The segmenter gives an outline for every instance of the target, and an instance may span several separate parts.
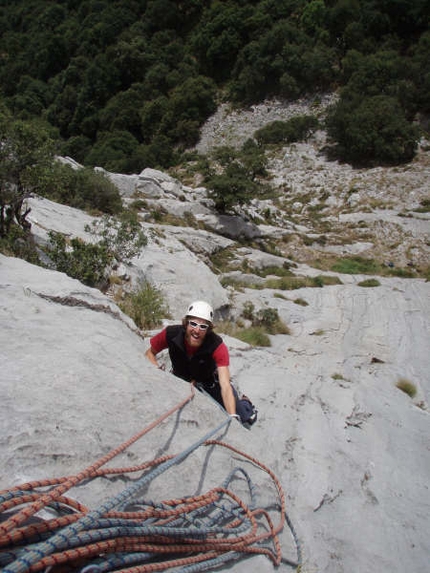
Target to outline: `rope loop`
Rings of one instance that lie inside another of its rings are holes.
[[[46,571],[53,573],[59,568],[87,573],[101,573],[112,571],[135,573],[175,570],[187,573],[211,570],[224,564],[257,554],[265,555],[277,566],[284,562],[296,568],[301,562],[301,552],[297,536],[285,509],[285,496],[279,481],[270,469],[257,460],[226,443],[213,438],[228,428],[233,418],[227,415],[224,421],[177,455],[163,455],[151,461],[132,467],[112,469],[103,468],[106,464],[191,401],[196,390],[190,384],[191,394],[131,438],[76,475],[31,482],[0,492],[0,567],[3,573],[20,573]],[[139,499],[140,494],[152,480],[184,460],[200,446],[214,446],[226,448],[240,456],[268,474],[276,487],[279,500],[279,522],[275,524],[268,510],[256,506],[256,487],[247,471],[240,467],[234,468],[220,485],[203,494],[155,503]],[[64,494],[71,488],[102,476],[123,474],[138,471],[146,472],[128,487],[93,511]],[[297,552],[297,563],[282,557],[278,535],[286,522],[293,536]],[[236,479],[246,486],[248,504],[232,490]],[[37,514],[42,509],[48,509],[54,517],[42,520]]]

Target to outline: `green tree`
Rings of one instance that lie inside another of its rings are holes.
[[[261,101],[267,96],[281,94],[288,97],[294,97],[311,89],[326,87],[332,80],[334,76],[332,60],[334,56],[334,51],[322,45],[314,46],[314,40],[308,36],[291,21],[282,20],[277,22],[256,40],[252,40],[241,49],[237,57],[236,62],[231,74],[230,95],[235,101],[250,103]]]
[[[43,81],[48,81],[50,77],[54,76],[67,66],[69,58],[68,50],[64,39],[60,34],[49,32],[41,33],[40,31],[36,34],[28,37],[27,59],[31,64],[31,72],[34,77]]]
[[[315,34],[319,30],[320,30],[324,27],[326,16],[326,9],[325,5],[324,0],[312,0],[304,6],[303,10],[301,15],[300,22],[305,31],[310,34]]]
[[[148,40],[139,33],[134,34],[130,29],[129,32],[119,39],[115,45],[115,49],[112,54],[113,59],[116,67],[119,70],[122,90],[126,89],[134,83],[139,83],[143,81],[148,70],[155,60],[155,56],[149,51]]]
[[[40,122],[32,121],[13,120],[7,113],[3,112],[0,116],[0,237],[5,237],[10,231],[12,224],[17,224],[24,229],[28,229],[30,225],[26,219],[30,209],[23,206],[26,198],[30,197],[32,193],[38,191],[39,178],[42,172],[52,163],[55,146],[50,130]]]
[[[258,190],[258,185],[250,179],[247,169],[238,162],[233,160],[226,168],[222,174],[212,176],[206,183],[209,189],[209,195],[214,202],[216,209],[222,213],[234,212],[235,207],[248,203],[256,194]]]
[[[131,168],[134,154],[139,146],[139,142],[129,131],[123,130],[99,132],[96,142],[86,157],[86,165],[102,167],[109,171],[114,172],[129,173]]]
[[[326,90],[335,86],[338,79],[338,74],[335,49],[331,48],[322,43],[318,43],[317,45],[310,47],[302,53],[299,59],[300,65],[295,75],[302,87],[302,92],[314,92],[320,90]]]
[[[225,145],[214,149],[211,159],[218,164],[217,169],[209,170],[206,180],[206,184],[209,189],[209,194],[213,201],[217,210],[222,213],[234,212],[236,207],[250,202],[263,189],[257,178],[266,176],[267,159],[263,148],[258,145],[255,140],[248,138],[239,150]],[[223,172],[219,172],[221,166]]]
[[[168,92],[168,78],[171,68],[166,63],[160,62],[159,63],[152,65],[147,72],[143,83],[142,90],[145,95],[145,99],[152,99]]]
[[[382,95],[397,98],[407,119],[411,122],[418,112],[428,113],[430,85],[428,37],[430,10],[428,0],[221,0],[190,0],[178,2],[171,0],[132,0],[128,2],[100,0],[49,2],[45,0],[32,0],[28,2],[5,2],[0,12],[0,87],[9,107],[18,118],[43,117],[59,130],[68,150],[79,153],[73,157],[83,163],[90,146],[100,147],[99,132],[128,131],[139,142],[129,161],[123,159],[130,169],[141,164],[166,166],[174,160],[176,149],[192,146],[198,137],[198,130],[210,111],[188,93],[193,89],[203,95],[203,79],[216,86],[215,95],[205,94],[211,104],[221,98],[248,105],[273,96],[292,99],[317,91],[328,90],[349,84],[341,99]],[[167,149],[161,148],[160,141],[167,143]],[[122,151],[111,146],[110,153]]]
[[[160,96],[156,99],[144,102],[140,110],[141,126],[141,133],[144,143],[150,143],[154,136],[161,132],[160,125],[164,117],[169,113],[169,100],[167,96]]]
[[[336,45],[337,49],[343,54],[346,47],[344,36],[345,31],[351,23],[360,21],[361,15],[361,6],[359,0],[334,0],[328,10],[326,24],[331,37],[332,44]]]
[[[77,136],[73,136],[64,141],[60,145],[60,154],[64,156],[68,156],[72,158],[79,163],[83,164],[85,163],[85,159],[90,151],[92,146],[92,142],[91,139],[83,135],[79,135]]]
[[[172,90],[169,96],[161,96],[150,102],[146,102],[141,109],[141,125],[144,142],[156,144],[156,137],[165,135],[170,141],[169,145],[172,149],[174,144],[181,144],[189,146],[197,142],[199,135],[199,127],[208,116],[216,110],[215,96],[216,90],[213,81],[202,76],[189,78]],[[159,163],[166,166],[163,161]]]
[[[171,126],[171,133],[175,141],[180,141],[180,132],[176,131],[176,126],[181,121],[196,122],[188,126],[194,125],[198,127],[202,124],[207,117],[216,110],[215,96],[216,92],[216,87],[211,79],[201,76],[193,78],[189,78],[175,88],[171,93],[169,109],[162,122],[165,127]],[[198,138],[198,130],[195,129],[192,137],[188,137],[188,143],[196,143]]]
[[[417,89],[416,100],[417,108],[426,114],[430,113],[430,30],[422,35],[412,52],[412,60],[414,67],[414,83]]]
[[[41,116],[50,102],[51,98],[50,90],[47,84],[40,80],[34,79],[26,74],[21,79],[17,87],[17,94],[10,98],[10,107],[14,112],[14,114],[22,119],[29,119],[33,117]]]
[[[257,144],[256,140],[249,138],[244,143],[240,151],[240,160],[247,172],[249,177],[253,182],[259,175],[263,177],[267,175],[267,159],[263,148]]]
[[[400,105],[394,97],[382,96],[365,97],[360,100],[339,103],[327,119],[327,126],[329,135],[336,143],[336,152],[342,159],[357,164],[396,164],[410,161],[413,157],[417,147],[418,129],[407,121]]]
[[[388,95],[387,96],[399,97],[400,93],[400,81],[410,78],[410,69],[406,64],[405,59],[393,50],[389,50],[379,51],[370,55],[364,55],[352,49],[345,57],[342,62],[346,84],[342,91],[342,99],[353,98],[357,95],[362,96]]]
[[[218,81],[222,81],[227,79],[233,67],[239,52],[242,47],[245,34],[245,18],[249,13],[249,9],[239,6],[237,2],[213,2],[204,13],[200,24],[193,32],[191,39],[191,48],[195,56],[199,61],[201,70]]]
[[[144,28],[145,32],[154,32],[158,30],[171,29],[175,29],[180,23],[178,8],[178,3],[170,0],[148,0],[145,15]]]
[[[72,134],[80,133],[93,139],[99,127],[99,115],[100,111],[109,100],[113,96],[120,85],[119,74],[112,62],[103,54],[96,57],[93,62],[89,65],[85,72],[83,82],[79,90],[75,110],[70,128]]]

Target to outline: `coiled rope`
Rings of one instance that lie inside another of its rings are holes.
[[[272,471],[257,460],[229,445],[213,438],[231,423],[230,417],[177,455],[166,455],[137,466],[113,469],[101,468],[107,463],[171,415],[184,407],[195,396],[192,384],[190,395],[130,439],[75,476],[31,482],[0,492],[0,515],[7,518],[0,526],[0,566],[3,573],[34,573],[45,570],[78,571],[85,573],[99,573],[113,571],[136,573],[174,570],[186,573],[210,570],[248,555],[259,554],[268,556],[276,566],[283,562],[297,567],[301,562],[301,552],[297,537],[285,510],[285,497],[280,483]],[[275,526],[267,510],[255,507],[255,489],[249,476],[242,468],[235,468],[221,485],[201,495],[154,503],[137,499],[138,494],[148,483],[173,466],[180,463],[201,445],[224,447],[243,457],[268,474],[276,485],[281,517]],[[67,490],[90,479],[113,474],[119,474],[149,470],[131,485],[96,509],[91,511],[78,502],[64,496]],[[297,548],[297,562],[282,559],[279,536],[286,520]],[[247,505],[231,489],[231,482],[238,477],[246,480],[250,501]],[[28,520],[44,508],[54,510],[59,517],[29,524]],[[11,516],[10,511],[20,506],[25,506]],[[49,492],[37,490],[50,487]]]

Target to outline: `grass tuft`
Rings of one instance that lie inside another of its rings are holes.
[[[412,398],[414,398],[417,392],[417,389],[415,385],[411,382],[405,378],[400,378],[396,384],[396,387],[408,395]]]
[[[381,265],[372,259],[367,259],[357,256],[355,257],[348,257],[340,260],[333,264],[331,268],[332,271],[337,272],[344,274],[379,274],[381,271]]]
[[[358,283],[357,282],[358,286],[365,287],[376,287],[381,285],[381,283],[376,279],[367,279]]]
[[[331,374],[333,375],[331,376],[333,380],[345,380],[344,376],[342,374],[338,373],[333,373],[335,374]]]
[[[148,282],[144,281],[136,291],[126,295],[123,301],[118,304],[122,311],[133,319],[138,328],[143,329],[151,329],[160,326],[162,318],[169,317],[169,313],[162,294],[158,289]]]
[[[243,327],[230,321],[223,321],[217,324],[217,331],[233,337],[253,346],[269,347],[271,344],[270,338],[267,333],[264,327],[258,326]]]
[[[294,303],[301,306],[307,306],[310,304],[307,301],[302,298],[297,298],[293,300]]]

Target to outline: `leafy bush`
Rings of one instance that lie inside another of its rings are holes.
[[[238,154],[239,160],[246,170],[251,180],[253,181],[259,176],[263,177],[267,175],[266,166],[267,168],[267,159],[263,148],[252,138],[248,138],[243,144]]]
[[[280,318],[277,309],[269,308],[260,309],[256,314],[253,302],[247,301],[244,305],[242,313],[242,317],[250,321],[251,321],[253,327],[261,329],[270,334],[290,334],[290,330],[283,322]]]
[[[424,213],[429,213],[430,211],[430,198],[424,198],[420,203],[421,207],[414,209],[415,212]]]
[[[285,262],[283,266],[278,266],[270,265],[263,268],[254,270],[255,274],[262,277],[266,277],[269,275],[274,275],[279,277],[294,276],[292,271],[289,268],[289,264]]]
[[[117,188],[103,172],[97,172],[90,168],[74,169],[69,165],[55,161],[45,170],[39,180],[38,193],[54,201],[84,210],[95,210],[113,215],[121,212],[123,208],[121,197]]]
[[[345,380],[344,376],[342,374],[335,372],[337,373],[332,374],[332,376],[331,376],[333,380]]]
[[[97,244],[87,243],[78,238],[72,238],[68,244],[64,235],[53,231],[49,232],[50,244],[47,250],[48,255],[57,270],[79,280],[87,285],[102,288],[107,284],[107,269],[115,259],[120,262],[127,262],[140,251],[147,241],[140,228],[136,214],[132,212],[125,212],[120,219],[105,216],[101,219],[93,221],[93,226],[86,226],[86,232],[92,232],[99,240]]]
[[[319,123],[317,117],[306,115],[301,116],[296,116],[287,121],[275,121],[268,124],[254,133],[254,136],[260,145],[265,144],[289,143],[306,140],[314,130],[318,127]]]
[[[17,257],[23,259],[32,264],[41,265],[37,249],[30,231],[14,223],[11,223],[8,234],[3,237],[0,236],[0,252],[7,256]]]
[[[255,306],[252,302],[248,301],[246,301],[243,308],[242,313],[241,315],[246,319],[251,321],[254,320],[254,316]]]
[[[383,95],[377,95],[370,97],[357,96],[349,100],[342,100],[336,105],[327,118],[327,130],[329,135],[336,144],[335,152],[341,158],[354,164],[370,165],[375,164],[398,164],[410,161],[415,155],[419,135],[418,128],[407,120],[404,112],[396,98]]]
[[[89,286],[96,287],[102,287],[106,282],[106,269],[112,260],[112,256],[105,245],[88,244],[77,238],[73,238],[68,245],[63,234],[52,231],[49,233],[50,243],[48,254],[54,264],[57,271],[63,272]]]
[[[147,239],[142,230],[138,219],[138,215],[133,211],[125,211],[118,217],[113,217],[105,215],[101,218],[93,220],[92,225],[86,225],[85,230],[96,236],[99,240],[99,244],[105,247],[110,254],[118,261],[128,262],[139,253],[143,246],[147,245]]]
[[[259,310],[253,322],[254,327],[255,326],[264,328],[269,334],[290,334],[290,330],[283,322],[280,318],[276,309],[270,308],[267,308]]]
[[[136,325],[141,329],[151,329],[160,325],[162,319],[168,317],[169,313],[167,308],[161,291],[146,281],[141,284],[136,290],[126,296],[123,302],[120,302],[119,305],[122,311],[133,319]]]
[[[386,272],[390,276],[394,276],[402,278],[413,278],[417,276],[415,272],[411,269],[407,269],[395,267],[393,268],[388,268]]]
[[[87,168],[77,171],[76,190],[76,195],[82,202],[85,208],[92,208],[112,215],[120,213],[123,208],[121,198],[117,188],[108,178],[105,174]]]

